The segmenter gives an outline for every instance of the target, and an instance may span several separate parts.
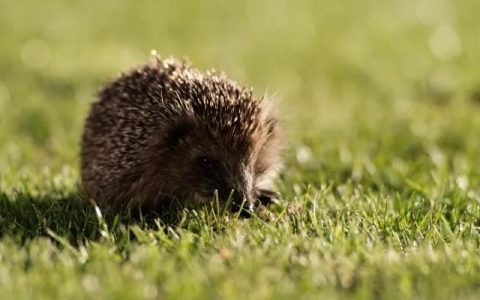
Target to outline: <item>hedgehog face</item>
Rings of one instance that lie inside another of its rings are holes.
[[[169,186],[176,186],[176,191],[170,192],[179,197],[205,202],[213,199],[216,190],[220,200],[225,201],[232,197],[234,207],[244,206],[251,209],[256,203],[259,189],[273,167],[272,152],[266,148],[272,146],[273,136],[266,134],[255,136],[242,135],[241,133],[213,130],[201,122],[180,122],[172,127],[168,132],[165,142],[169,145],[169,152],[162,155],[165,170],[175,170],[175,182]],[[228,138],[235,134],[235,144]]]
[[[192,166],[189,177],[196,177],[200,180],[190,183],[195,187],[196,195],[208,200],[214,195],[214,191],[217,191],[220,200],[225,201],[232,197],[234,205],[239,206],[245,201],[245,206],[250,207],[255,203],[254,190],[254,174],[249,166],[237,161],[230,159],[218,159],[219,156],[209,154],[205,155],[196,155],[191,162]],[[215,151],[209,151],[206,153],[215,153]]]
[[[170,166],[164,166],[167,170],[175,169],[177,182],[172,185],[182,190],[174,193],[180,197],[194,199],[200,202],[205,202],[213,199],[216,190],[220,200],[225,201],[231,196],[235,204],[240,205],[244,200],[248,206],[254,204],[254,182],[255,178],[254,169],[249,153],[235,149],[226,144],[224,140],[199,125],[182,123],[175,126],[170,132],[167,140],[171,150],[165,157],[167,161],[163,161]]]

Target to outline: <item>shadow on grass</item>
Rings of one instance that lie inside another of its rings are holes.
[[[95,240],[101,237],[101,230],[108,228],[109,232],[115,235],[115,231],[121,225],[127,226],[136,225],[158,229],[158,224],[173,226],[177,225],[181,219],[181,210],[171,208],[161,213],[150,211],[145,212],[138,209],[125,210],[118,213],[107,212],[99,214],[94,205],[84,200],[80,194],[74,193],[63,196],[35,196],[21,193],[11,196],[0,191],[0,238],[8,234],[23,241],[41,236],[49,236],[49,232],[53,232],[57,235],[65,238],[74,243],[86,240]]]

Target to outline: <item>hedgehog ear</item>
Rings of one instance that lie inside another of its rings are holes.
[[[193,123],[188,121],[181,121],[176,123],[171,127],[170,128],[167,133],[166,141],[169,146],[174,147],[178,145],[180,141],[184,140],[188,135],[191,131],[193,127]]]

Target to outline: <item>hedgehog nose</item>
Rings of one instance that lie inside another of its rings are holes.
[[[232,189],[232,197],[233,203],[237,204],[238,205],[242,205],[242,203],[245,207],[250,201],[249,197],[244,192],[237,189]]]
[[[254,208],[254,201],[252,201],[252,197],[251,197],[247,194],[241,191],[234,189],[233,188],[232,199],[232,208],[234,212],[237,212],[241,210],[240,215],[244,217],[248,217],[250,216],[250,212],[253,212]]]

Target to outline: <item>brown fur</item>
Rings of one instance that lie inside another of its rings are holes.
[[[281,134],[277,120],[271,113],[264,101],[256,100],[253,94],[222,74],[203,73],[187,64],[172,59],[160,60],[157,56],[154,62],[122,75],[105,86],[98,94],[98,101],[93,104],[85,125],[81,154],[82,183],[86,194],[100,204],[110,207],[121,207],[130,202],[143,206],[157,205],[176,199],[184,203],[201,203],[212,198],[214,190],[218,191],[221,200],[225,200],[233,190],[234,201],[238,203],[244,200],[251,205],[261,197],[263,189],[270,188],[272,178],[280,161]]]

